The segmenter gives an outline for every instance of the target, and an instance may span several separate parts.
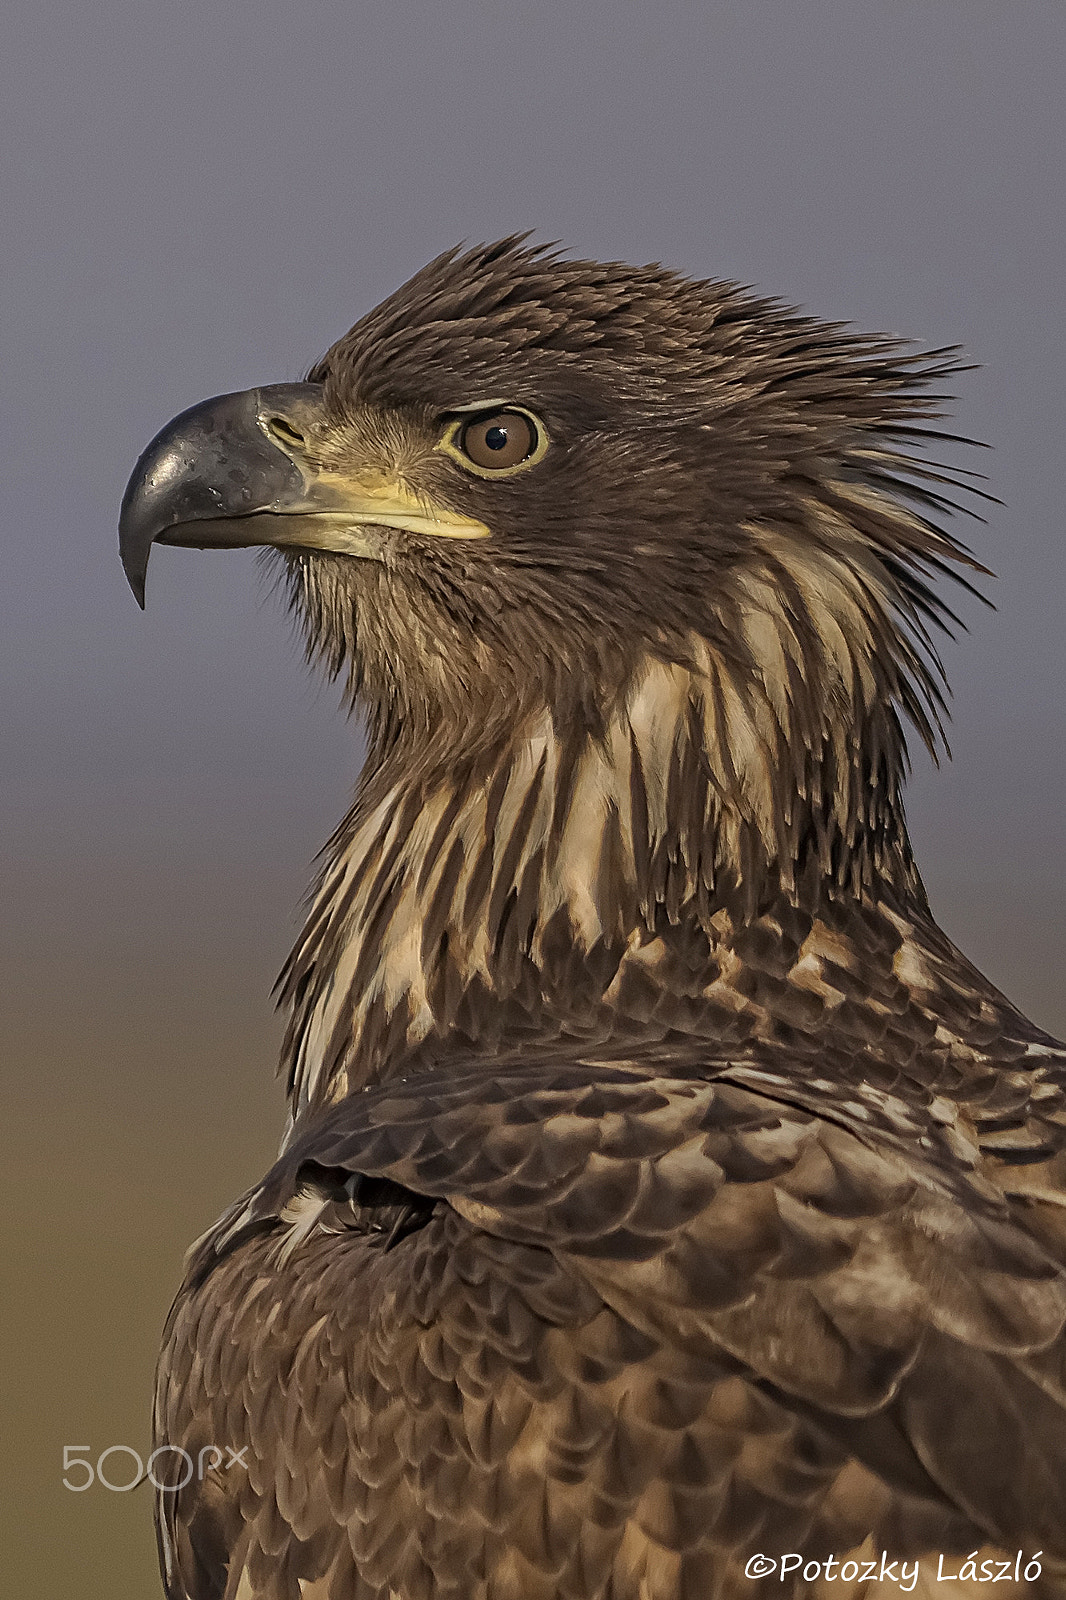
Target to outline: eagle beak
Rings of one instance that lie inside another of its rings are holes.
[[[119,523],[120,556],[132,591],[143,609],[146,571],[152,546],[156,543],[202,548],[232,548],[263,545],[327,550],[357,557],[376,556],[380,543],[369,529],[400,528],[420,534],[451,538],[485,538],[491,530],[480,522],[415,496],[397,477],[326,470],[308,458],[306,443],[326,426],[321,384],[306,383],[268,386],[212,398],[180,414],[155,437],[137,462],[123,497]]]

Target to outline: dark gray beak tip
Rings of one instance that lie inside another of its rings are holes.
[[[141,525],[141,519],[131,513],[131,504],[136,498],[135,489],[139,485],[139,462],[125,491],[119,521],[119,553],[125,575],[133,594],[142,610],[145,606],[145,585],[147,566],[153,540],[152,530]]]

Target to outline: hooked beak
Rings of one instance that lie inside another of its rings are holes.
[[[120,556],[132,591],[143,609],[146,571],[153,543],[203,548],[232,548],[262,545],[318,549],[360,557],[375,556],[378,545],[368,529],[400,528],[420,534],[451,538],[485,538],[491,532],[485,524],[415,496],[397,477],[324,469],[308,458],[306,443],[324,423],[322,384],[307,383],[273,385],[212,398],[181,413],[154,438],[137,463],[123,497],[119,525]]]

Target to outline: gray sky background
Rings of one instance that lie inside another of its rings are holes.
[[[920,859],[942,921],[967,952],[1044,1024],[1066,1031],[1066,921],[1064,547],[1060,501],[1066,359],[1062,286],[1066,239],[1066,7],[1061,0],[644,0],[536,0],[527,6],[451,1],[136,4],[10,3],[0,53],[4,204],[0,640],[0,738],[5,889],[0,904],[10,1096],[26,1139],[15,1180],[34,1186],[33,1229],[20,1224],[28,1368],[23,1441],[33,1591],[117,1597],[154,1592],[145,1497],[59,1490],[62,1442],[144,1444],[147,1376],[183,1244],[268,1163],[280,1117],[268,988],[290,940],[312,856],[342,812],[359,761],[356,735],[312,680],[251,556],[156,552],[144,617],[127,592],[114,549],[117,507],[128,472],[147,439],[176,411],[213,392],[294,378],[362,312],[443,247],[527,227],[583,253],[742,279],[829,317],[965,348],[982,369],[961,379],[957,426],[995,446],[977,462],[1004,503],[969,537],[996,572],[995,613],[964,603],[971,634],[946,650],[955,693],[954,764],[937,774],[918,757],[909,806]],[[43,1540],[55,1582],[41,1584]]]

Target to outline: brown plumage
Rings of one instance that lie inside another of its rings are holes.
[[[921,1559],[920,1594],[973,1550],[1042,1552],[1039,1592],[1058,1593],[1066,1562],[1066,1115],[1063,1048],[1019,1014],[937,929],[911,855],[901,799],[905,720],[935,749],[944,701],[931,628],[950,616],[931,582],[975,563],[936,522],[959,483],[921,456],[952,360],[816,322],[730,285],[561,258],[513,240],[436,260],[340,340],[301,384],[224,397],[177,418],[141,458],[122,511],[123,560],[140,593],[151,543],[271,546],[309,641],[367,720],[369,752],[353,807],[328,847],[307,923],[280,981],[292,1122],[280,1160],[194,1248],[166,1330],[156,1399],[157,1443],[245,1454],[157,1497],[167,1595],[198,1600],[714,1600],[721,1596],[897,1592],[888,1586],[744,1575],[754,1554]]]

